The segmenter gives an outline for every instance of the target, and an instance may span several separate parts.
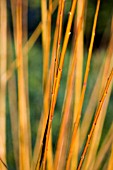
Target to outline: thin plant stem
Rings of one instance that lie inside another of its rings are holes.
[[[62,1],[59,1],[59,5],[58,18],[58,26],[57,24],[58,32],[58,36],[57,45],[56,52],[55,63],[55,67],[54,70],[55,68],[54,74],[54,78],[57,74],[57,71],[59,62],[60,52],[60,46],[61,40],[62,28],[63,20],[64,6],[64,1],[60,2]]]
[[[80,170],[82,166],[85,156],[91,140],[92,136],[98,120],[100,113],[101,110],[105,100],[107,94],[109,89],[109,87],[113,77],[113,67],[111,71],[111,72],[108,78],[104,91],[98,106],[97,109],[96,114],[95,112],[95,117],[93,123],[91,127],[91,129],[88,136],[84,149],[79,163],[78,166],[77,170]]]
[[[31,50],[36,41],[40,35],[42,31],[42,23],[40,22],[30,37],[25,44],[23,48],[23,54],[25,50],[26,54],[27,53]],[[12,75],[14,71],[14,70],[18,68],[18,64],[16,63],[18,63],[16,59],[12,62],[12,63],[8,71],[7,69],[7,72],[3,72],[1,76],[5,76],[4,77],[6,76],[7,81],[9,80]],[[52,7],[52,12],[53,14],[56,9],[58,4],[58,0],[54,0],[52,4],[53,9]],[[13,3],[13,0],[11,1],[13,5],[16,3]],[[12,15],[15,16],[15,15],[13,15],[14,13],[15,14],[13,10],[13,12]],[[16,34],[15,31],[14,34]],[[14,25],[16,25],[15,23]]]
[[[50,135],[48,147],[47,160],[47,169],[49,170],[53,169],[53,154],[52,141],[52,131],[50,132],[51,134]]]
[[[0,159],[1,164],[2,163],[6,170],[7,169],[8,170],[8,167],[7,166],[1,158]]]
[[[92,170],[93,169],[94,163],[95,162],[94,157],[96,157],[96,154],[100,140],[102,132],[103,126],[103,125],[105,118],[107,110],[108,105],[111,92],[111,85],[108,93],[108,94],[106,98],[106,101],[103,107],[102,107],[100,115],[97,123],[93,137],[91,142],[90,147],[88,151],[88,153],[85,160],[83,168],[85,170],[85,169],[89,169],[89,166]],[[112,30],[111,33],[111,37],[108,49],[108,53],[106,57],[106,63],[104,68],[103,75],[101,83],[101,93],[102,93],[104,85],[107,79],[109,73],[113,65],[113,58],[112,56],[113,52],[112,47],[113,41]]]
[[[62,4],[59,0],[59,6],[58,15],[59,27],[58,27],[56,28],[56,32],[54,32],[59,34],[58,35],[58,39],[55,39],[56,41],[57,42],[53,44],[55,45],[56,43],[56,59],[55,62],[56,60],[55,64],[54,69],[55,69],[54,74],[53,76],[53,64],[54,64],[52,61],[54,61],[54,60],[51,61],[50,74],[49,75],[49,81],[48,79],[49,86],[46,86],[50,88],[48,89],[51,90],[52,79],[54,79],[51,77],[55,77],[57,73],[58,65],[58,61],[57,60],[59,56],[58,57],[59,53],[59,50],[61,38],[62,23],[63,16],[64,6],[64,2],[66,1],[62,1]],[[53,50],[55,50],[55,46],[53,46]],[[49,94],[52,92],[48,91],[49,92],[51,92],[47,94]],[[57,28],[58,28],[58,32],[57,32]],[[53,85],[55,82],[54,80],[54,82]],[[47,104],[47,99],[46,102]],[[54,57],[53,55],[52,57]],[[53,86],[54,88],[54,85]]]
[[[95,130],[90,146],[86,159],[84,163],[83,169],[88,169],[90,167],[92,169],[93,169],[94,163],[94,157],[96,157],[96,154],[100,140],[102,132],[104,122],[107,111],[107,109],[108,105],[111,92],[111,86],[110,86],[108,94],[106,98],[106,101],[104,105],[101,110],[100,114]],[[108,54],[106,58],[106,62],[103,74],[101,85],[101,93],[102,93],[104,85],[107,79],[108,75],[110,71],[113,66],[113,58],[112,56],[113,52],[112,48],[113,38],[111,34],[111,37],[110,42],[108,50]],[[93,154],[93,158],[92,156]]]
[[[50,84],[50,85],[52,89],[52,84],[55,76],[56,74],[56,70],[58,66],[57,67],[57,63],[56,60],[57,62],[56,56],[57,58],[57,54],[56,54],[58,47],[57,49],[58,43],[58,39],[60,32],[59,34],[59,21],[61,24],[60,25],[62,25],[62,22],[60,20],[60,12],[62,12],[61,9],[61,4],[60,6],[61,2],[60,0],[59,2],[57,16],[56,25],[55,30],[53,43],[52,52],[51,62],[49,74],[51,83]],[[60,43],[60,40],[59,41]]]
[[[38,167],[40,159],[41,153],[40,155],[42,148],[42,140],[44,133],[45,127],[46,129],[46,124],[49,110],[50,96],[51,92],[51,88],[53,79],[54,71],[54,65],[56,64],[54,64],[56,52],[57,45],[58,33],[58,29],[59,13],[60,11],[58,7],[58,11],[56,24],[54,37],[53,44],[52,57],[49,71],[48,76],[48,77],[45,89],[43,104],[43,111],[41,115],[39,126],[37,134],[36,142],[35,146],[34,151],[32,162],[32,166],[31,166],[33,170],[37,165],[37,170],[38,168]],[[40,142],[40,147],[38,147],[39,145]],[[53,5],[52,3],[52,7],[53,9]],[[43,128],[42,126],[43,124]],[[38,154],[38,158],[37,156]]]
[[[101,80],[102,76],[103,68],[104,64],[102,64],[100,69],[99,72],[98,76],[92,91],[88,104],[86,110],[84,114],[83,120],[81,124],[80,133],[80,149],[82,148],[87,134],[89,129],[90,124],[94,113],[94,110],[96,106],[96,104],[98,100],[99,93]]]
[[[83,42],[84,26],[84,19],[82,12],[84,7],[85,8],[86,6],[85,4],[85,7],[84,6],[85,1],[81,0],[79,0],[77,4],[77,16],[75,22],[76,25],[78,25],[81,18],[82,18],[81,28],[78,38],[77,49],[75,54],[77,59],[76,67],[75,78],[75,91],[74,106],[74,110],[73,123],[75,122],[78,108],[78,106],[80,98],[82,86],[82,78],[83,62],[83,54],[84,48],[83,50],[84,46]],[[72,170],[76,168],[77,166],[78,153],[79,147],[79,132],[78,130],[77,137],[75,142],[75,146],[74,148],[72,157],[71,168]]]
[[[48,29],[47,24],[48,24],[47,11],[47,4],[46,0],[42,0],[44,1],[41,1],[41,9],[42,23],[42,40],[43,54],[43,90],[45,89],[46,79],[47,81],[48,68],[49,58],[47,48],[48,43],[47,45],[48,41],[48,32],[47,27]],[[50,37],[50,34],[49,35]]]
[[[69,38],[70,34],[70,31],[71,27],[74,14],[76,5],[76,0],[74,0],[72,4],[72,5],[69,17],[67,26],[65,36],[63,45],[61,55],[59,64],[57,77],[55,77],[56,81],[55,79],[56,83],[55,84],[55,89],[54,87],[52,88],[56,90],[52,91],[51,101],[49,115],[46,128],[45,131],[44,138],[42,139],[45,139],[46,137],[45,144],[43,142],[43,146],[44,152],[42,156],[43,158],[42,157],[43,163],[43,169],[45,169],[45,165],[46,161],[47,152],[49,137],[52,121],[53,116],[54,112],[54,111],[56,100],[58,93],[59,86],[61,77],[63,64],[64,62],[65,54]],[[42,162],[41,163],[42,165]]]
[[[28,49],[26,46],[26,50],[27,51],[23,50],[23,57],[24,71],[24,75],[25,89],[26,103],[27,111],[28,127],[28,131],[27,131],[29,139],[28,138],[29,143],[29,147],[30,157],[31,160],[32,152],[31,136],[31,132],[30,117],[30,112],[29,97],[29,81],[28,76],[29,78],[28,71]],[[25,45],[28,40],[28,0],[24,0],[26,1],[23,1],[22,6],[23,10],[22,15],[23,20],[22,21],[22,42],[23,46]]]
[[[47,21],[48,19],[47,26],[48,35],[47,44],[47,52],[46,56],[47,54],[49,59],[50,54],[51,37],[51,33],[52,17],[52,0],[49,0],[49,8],[47,12]],[[51,132],[49,142],[48,148],[47,161],[47,169],[49,170],[53,169],[53,157],[52,142],[52,129]],[[48,87],[48,93],[46,93],[48,98],[49,99],[44,102],[46,107],[44,108],[46,116],[47,114],[48,116],[49,109],[50,95],[49,97],[50,91],[50,84],[48,85],[49,89]],[[46,86],[47,86],[48,81],[47,79],[45,87]],[[49,73],[49,67],[48,69],[48,75]],[[49,61],[48,62],[49,64]]]
[[[113,51],[112,50],[113,36],[111,32],[111,36],[109,44],[107,51],[107,54],[104,65],[104,70],[103,68],[103,64],[101,67],[100,71],[98,75],[97,81],[96,82],[92,93],[90,98],[88,106],[85,112],[85,115],[82,122],[81,129],[81,146],[80,146],[81,148],[83,144],[83,140],[84,141],[90,125],[91,120],[93,116],[94,111],[98,97],[99,93],[100,86],[101,88],[100,92],[102,93],[104,86],[104,84],[107,78],[110,66],[110,65],[112,62],[112,55]],[[103,71],[103,75],[102,77],[102,73]],[[101,87],[100,85],[101,83]]]
[[[62,152],[64,153],[63,149],[65,144],[64,145],[65,141],[64,142],[65,134],[65,130],[67,126],[70,115],[70,111],[72,99],[73,93],[73,87],[75,71],[76,66],[77,56],[75,55],[76,53],[78,41],[81,30],[82,24],[82,20],[84,15],[85,9],[85,2],[87,1],[84,1],[84,3],[82,11],[81,17],[78,24],[76,37],[76,41],[74,43],[74,50],[72,54],[72,56],[70,62],[69,70],[68,74],[68,78],[67,82],[65,95],[64,102],[62,110],[63,116],[61,125],[60,130],[59,137],[58,139],[56,152],[55,156],[54,165],[54,169],[58,169],[61,168],[59,164],[61,164],[61,160]]]
[[[30,156],[29,143],[28,126],[27,109],[26,99],[25,92],[25,83],[23,67],[23,61],[22,44],[22,1],[20,0],[17,1],[16,10],[16,37],[16,49],[17,55],[18,69],[18,98],[19,116],[19,166],[20,170],[30,170]]]
[[[100,0],[98,0],[97,3],[96,11],[95,13],[94,22],[93,26],[91,39],[89,49],[87,62],[85,74],[84,79],[83,86],[82,90],[79,104],[77,113],[76,120],[74,124],[74,127],[72,137],[70,146],[69,153],[66,166],[66,170],[68,170],[70,166],[71,156],[72,158],[72,153],[74,146],[76,136],[78,127],[79,125],[81,114],[83,103],[86,89],[88,77],[89,72],[90,68],[90,64],[92,53],[93,46],[95,34],[96,27],[98,15],[100,3]]]
[[[95,165],[93,165],[97,162],[95,162],[95,158],[97,153],[97,151],[100,141],[102,133],[102,131],[104,123],[105,118],[107,111],[109,100],[110,98],[112,83],[109,88],[109,90],[105,100],[105,103],[102,108],[100,112],[100,113],[97,124],[96,125],[95,129],[91,142],[86,158],[84,162],[83,168],[81,169],[86,170],[90,168],[93,169],[94,166],[95,168]]]

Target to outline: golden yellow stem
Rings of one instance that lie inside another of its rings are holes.
[[[102,76],[103,69],[103,65],[102,63],[100,70],[96,81],[94,86],[90,97],[89,100],[86,110],[84,114],[84,116],[81,124],[80,133],[80,149],[82,148],[87,134],[89,129],[92,118],[94,114],[94,109],[95,111],[96,104],[98,100],[99,93],[101,80]]]
[[[78,41],[75,56],[76,54],[77,61],[76,65],[75,80],[75,91],[74,108],[74,112],[73,123],[75,122],[77,114],[78,106],[80,98],[81,93],[82,81],[83,64],[83,45],[84,47],[83,43],[84,27],[84,19],[82,12],[86,6],[84,7],[85,0],[83,1],[84,0],[79,0],[77,4],[77,27],[82,17],[81,26],[82,24],[78,38]],[[77,165],[78,156],[79,144],[79,131],[78,131],[76,140],[75,141],[75,145],[72,156],[71,169],[76,169]]]
[[[31,160],[32,151],[31,136],[31,132],[30,117],[30,113],[29,98],[29,87],[28,82],[29,84],[28,77],[28,47],[26,47],[26,50],[23,50],[23,61],[24,67],[23,65],[24,69],[24,77],[25,87],[26,103],[27,111],[28,127],[28,133],[27,131],[29,138],[29,144],[30,158]],[[22,31],[23,29],[22,35],[23,33],[22,38],[22,42],[23,46],[25,45],[28,40],[28,0],[24,0],[26,1],[23,1],[22,6],[23,10],[22,15],[23,20],[22,21]]]
[[[20,170],[30,170],[30,157],[29,142],[28,127],[29,121],[28,123],[27,110],[26,95],[25,90],[25,86],[24,71],[22,47],[22,0],[17,0],[16,11],[16,48],[17,56],[18,74],[18,99],[19,117],[19,166]]]
[[[110,65],[112,62],[112,47],[113,39],[113,35],[111,32],[111,36],[109,45],[107,50],[107,54],[104,65],[104,71],[103,68],[103,64],[101,67],[100,71],[98,75],[98,77],[92,92],[90,99],[89,98],[89,103],[85,112],[83,120],[81,126],[81,141],[80,147],[81,149],[84,141],[89,128],[91,120],[93,116],[94,111],[96,104],[96,103],[98,99],[100,87],[100,83],[101,85],[101,94],[102,92],[104,87],[104,83],[108,75],[109,70],[110,66]],[[103,75],[102,77],[102,72],[104,72]]]
[[[104,122],[107,110],[108,105],[111,92],[111,87],[110,85],[110,89],[108,94],[106,98],[106,101],[104,105],[101,110],[100,114],[95,130],[90,146],[86,159],[84,163],[83,169],[86,170],[90,168],[93,169],[94,164],[95,162],[94,157],[96,157],[96,155],[97,151],[101,136]],[[112,57],[113,52],[112,48],[113,40],[113,35],[111,35],[111,37],[108,49],[108,53],[106,57],[106,62],[104,68],[101,84],[101,92],[103,92],[103,88],[106,81],[109,73],[111,69],[113,66],[113,55]]]
[[[98,0],[97,3],[96,11],[95,14],[93,27],[92,32],[91,40],[89,49],[87,62],[85,74],[84,79],[83,86],[82,90],[79,104],[77,114],[76,120],[74,124],[74,128],[72,136],[72,140],[71,141],[69,153],[67,161],[66,170],[68,170],[70,166],[70,163],[71,159],[74,146],[76,136],[78,127],[79,125],[81,114],[83,103],[86,89],[88,77],[90,67],[90,63],[91,59],[93,46],[95,34],[96,27],[98,15],[100,3],[100,0]]]
[[[43,90],[45,90],[45,86],[47,78],[48,73],[48,69],[49,59],[48,51],[47,47],[48,49],[48,43],[47,45],[48,41],[48,31],[47,27],[48,29],[48,25],[47,10],[47,4],[46,0],[42,0],[44,1],[41,1],[41,9],[42,23],[42,39],[43,53]]]
[[[47,54],[49,59],[50,51],[51,37],[51,31],[52,21],[51,23],[52,17],[52,0],[49,0],[49,7],[47,15],[48,25],[47,24],[48,28],[48,31],[47,29],[48,33],[47,46],[47,52],[46,56]],[[49,170],[53,169],[53,157],[52,142],[52,130],[51,130],[49,142],[48,146],[47,161],[47,169]],[[48,92],[49,93],[46,93],[48,100],[46,100],[46,103],[45,101],[47,107],[46,107],[43,109],[47,112],[44,114],[48,115],[49,110],[50,96],[50,91],[51,87],[50,89],[50,83],[49,86],[48,83],[49,79],[48,81],[47,79],[46,86],[48,85]]]
[[[55,156],[54,165],[54,169],[61,169],[61,164],[65,164],[62,162],[65,161],[62,157],[62,153],[67,154],[63,152],[67,151],[66,150],[66,148],[62,146],[66,145],[64,144],[66,143],[65,140],[64,141],[66,135],[65,130],[67,129],[67,125],[70,117],[70,113],[71,103],[73,94],[73,90],[74,76],[76,64],[77,58],[78,57],[74,54],[76,54],[77,46],[82,25],[82,20],[84,15],[85,7],[85,0],[84,2],[83,8],[82,10],[82,14],[78,24],[77,27],[76,41],[74,43],[74,53],[73,51],[72,56],[70,62],[69,70],[68,74],[68,78],[66,87],[65,98],[62,110],[63,114],[62,122],[61,124],[59,136],[57,144],[57,147]]]
[[[110,85],[108,94],[105,100],[105,103],[102,108],[100,112],[100,116],[99,116],[97,124],[95,128],[95,129],[91,142],[86,158],[82,169],[85,170],[89,169],[89,168],[93,169],[94,166],[95,168],[95,156],[96,158],[97,151],[100,141],[101,136],[104,123],[105,118],[107,111],[109,101],[111,92],[111,89],[112,85],[111,87]]]
[[[40,152],[41,153],[42,146],[42,142],[44,134],[44,131],[46,127],[47,117],[48,117],[49,107],[48,103],[50,102],[51,88],[53,79],[54,69],[54,64],[56,51],[57,45],[58,33],[58,29],[57,25],[58,23],[58,19],[59,13],[57,16],[56,27],[54,37],[53,44],[52,57],[49,71],[49,75],[48,77],[46,86],[44,95],[43,110],[42,114],[41,115],[38,131],[35,147],[33,157],[32,164],[32,168],[33,170],[36,166],[38,170],[38,168],[40,159],[39,157],[41,156]],[[39,145],[40,142],[40,147]],[[42,126],[43,124],[43,128]],[[38,158],[37,156],[38,154]]]
[[[107,94],[109,89],[109,87],[113,77],[113,67],[111,71],[111,72],[108,78],[104,91],[100,101],[99,102],[99,106],[98,104],[97,110],[95,114],[95,117],[93,123],[91,127],[91,129],[88,136],[84,149],[79,163],[78,166],[77,170],[80,170],[84,160],[85,156],[91,140],[93,133],[99,117],[101,110],[105,100]]]
[[[74,14],[76,5],[76,0],[74,0],[72,4],[72,5],[69,17],[67,26],[65,36],[62,50],[59,64],[58,72],[57,77],[54,78],[56,79],[54,85],[55,85],[55,89],[54,87],[52,88],[56,90],[52,91],[51,102],[50,106],[50,110],[47,124],[45,131],[46,132],[43,139],[45,139],[46,136],[46,139],[45,144],[43,144],[44,149],[43,158],[42,157],[43,163],[43,169],[45,169],[45,167],[47,152],[48,144],[50,132],[52,121],[53,116],[54,112],[55,104],[56,104],[56,100],[58,93],[59,86],[61,77],[63,64],[64,62],[65,54],[69,38],[70,34],[70,31],[71,27]]]
[[[23,48],[23,52],[25,51],[27,53],[29,52],[35,43],[42,31],[42,23],[40,22],[34,31],[29,39],[26,43]],[[5,72],[1,75],[4,76],[6,76],[7,81],[9,80],[12,75],[14,71],[14,70],[18,68],[17,61],[18,60],[14,60],[11,65],[11,66],[7,72]],[[58,0],[54,0],[52,6],[53,6],[52,11],[53,14],[58,4]],[[12,9],[14,7],[13,5],[15,4],[14,1],[15,0],[11,0]],[[12,14],[13,16],[13,21],[15,17],[15,12],[14,9]],[[15,25],[17,24],[12,23]],[[16,34],[15,31],[14,34]]]

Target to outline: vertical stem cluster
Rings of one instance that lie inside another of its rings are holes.
[[[95,127],[97,123],[98,118],[100,114],[101,109],[105,100],[106,96],[108,92],[109,87],[113,77],[113,67],[111,71],[111,72],[108,78],[104,91],[100,101],[99,100],[99,104],[97,110],[95,114],[95,117],[90,131],[87,139],[86,144],[84,149],[79,163],[78,166],[77,170],[80,170],[84,159],[89,145],[94,131]]]
[[[88,76],[90,68],[90,64],[92,55],[92,52],[94,40],[96,27],[98,15],[100,4],[100,0],[98,0],[97,3],[96,11],[95,13],[94,22],[93,26],[91,39],[89,49],[87,62],[85,74],[84,79],[82,90],[79,103],[78,108],[76,119],[74,125],[74,127],[71,141],[69,153],[67,161],[66,170],[68,170],[70,166],[70,163],[71,159],[74,146],[76,136],[80,120],[82,108],[85,94],[87,84]]]
[[[90,167],[92,170],[93,168],[95,163],[95,159],[94,159],[96,156],[97,151],[100,141],[103,127],[105,118],[107,111],[109,101],[111,92],[111,85],[109,88],[109,91],[106,98],[105,103],[100,112],[100,114],[97,124],[95,128],[94,134],[90,145],[90,148],[84,163],[83,169],[86,170]],[[110,42],[108,48],[105,64],[102,77],[101,84],[100,92],[102,93],[105,85],[104,85],[106,81],[110,71],[113,66],[113,58],[112,56],[113,52],[112,48],[113,40],[113,36],[111,33],[111,37]]]
[[[46,125],[49,109],[50,100],[51,90],[52,83],[54,71],[54,70],[55,50],[56,52],[57,40],[58,36],[55,34],[56,35],[53,42],[53,49],[51,62],[49,70],[48,77],[46,84],[44,93],[43,106],[43,110],[42,112],[40,121],[38,131],[35,147],[32,162],[32,170],[35,166],[38,169],[41,153],[42,145],[42,140],[46,126]],[[48,31],[50,36],[49,39],[50,42],[51,38],[51,25],[50,27],[51,21],[51,15],[54,11],[56,8],[58,4],[59,3],[55,0],[54,0],[51,5],[51,0],[49,2],[48,19]],[[52,139],[50,136],[51,140],[49,142],[49,147],[48,160],[46,161],[49,161],[47,166],[51,165],[51,167],[53,163],[52,152],[52,147],[50,143],[52,143]],[[33,33],[33,37],[32,35],[29,41],[28,39],[28,45],[29,43],[31,44],[33,39],[35,39],[35,35],[38,30],[38,28],[37,26],[36,32]],[[56,26],[55,33],[56,32],[58,33],[57,29],[58,30]],[[41,27],[41,22],[39,25],[40,29]],[[50,157],[51,159],[51,163],[49,163],[50,161]],[[50,43],[49,41],[48,43]],[[31,45],[30,46],[31,48]],[[49,46],[48,47],[49,49]]]
[[[66,142],[66,132],[65,134],[67,127],[68,129],[68,122],[70,118],[70,111],[72,102],[73,92],[73,88],[75,72],[77,59],[78,59],[76,53],[79,38],[81,31],[83,18],[85,10],[85,7],[86,1],[84,1],[82,10],[80,19],[77,26],[76,39],[76,41],[74,41],[74,52],[72,54],[72,58],[71,58],[69,67],[67,83],[66,87],[66,91],[64,101],[63,107],[62,109],[63,115],[60,129],[59,136],[57,144],[56,155],[55,153],[54,169],[62,169],[63,164],[65,164],[65,155],[63,160],[62,156],[63,154],[66,155],[66,146],[65,148]]]
[[[53,89],[52,93],[50,106],[49,115],[47,122],[47,127],[46,125],[45,133],[43,139],[43,146],[44,152],[42,156],[43,158],[42,157],[43,163],[43,169],[45,169],[45,166],[47,151],[49,138],[51,126],[53,117],[54,111],[55,106],[58,93],[59,86],[62,73],[62,69],[64,61],[66,51],[69,38],[70,34],[70,31],[71,27],[74,14],[77,0],[74,0],[72,4],[69,17],[68,21],[65,35],[64,40],[64,41],[61,54],[59,63],[57,71],[57,76],[53,78],[55,78],[55,83],[53,83]],[[45,143],[44,141],[45,139]]]
[[[83,50],[84,22],[84,18],[87,0],[72,0],[67,24],[63,42],[61,47],[62,38],[64,13],[66,0],[41,0],[41,21],[28,40],[28,0],[12,0],[8,1],[4,0],[0,0],[0,170],[8,169],[6,158],[10,159],[6,152],[6,136],[9,131],[6,131],[6,110],[10,112],[11,130],[12,134],[13,154],[15,160],[16,170],[62,170],[64,169],[69,170],[78,169],[76,170],[98,169],[111,145],[112,143],[112,148],[109,162],[106,162],[104,167],[108,170],[112,170],[113,154],[113,124],[107,134],[102,145],[98,148],[101,137],[104,122],[111,92],[113,75],[113,51],[112,47],[113,41],[113,17],[111,24],[112,25],[109,45],[106,58],[98,61],[95,60],[97,65],[101,64],[100,70],[85,113],[86,115],[83,117],[82,126],[79,126],[87,85],[94,41],[98,16],[100,4],[100,0],[97,0],[97,4],[94,19],[86,66],[86,68],[82,86],[83,60]],[[42,31],[43,70],[43,109],[41,112],[41,117],[38,128],[36,142],[33,155],[32,154],[31,142],[30,121],[29,99],[28,62],[28,53],[31,49],[39,36]],[[59,90],[66,52],[71,32],[72,23],[75,13],[77,1],[78,2],[77,11],[75,18],[76,26],[71,53],[64,99],[62,107],[62,119],[60,125],[59,135],[56,148],[55,157],[53,157],[52,138],[52,123]],[[52,18],[52,14],[58,6],[57,17],[53,43],[52,56],[50,57],[51,46]],[[86,143],[77,167],[79,151],[83,146],[86,137]],[[11,4],[12,19],[10,16],[10,9],[8,15],[9,20],[7,32],[7,11]],[[6,84],[8,80],[8,106],[6,100]],[[91,123],[97,102],[99,102],[92,124]],[[80,134],[83,130],[84,136],[80,139]],[[17,74],[13,75],[15,67],[17,70]],[[98,101],[99,95],[103,92],[101,99]],[[13,55],[17,57],[13,62]],[[7,71],[7,59],[9,68]],[[50,66],[49,63],[49,59],[51,59]],[[98,53],[100,56],[100,48]],[[95,162],[96,162],[96,166],[94,167]],[[90,82],[88,87],[91,85]],[[15,50],[13,47],[14,44]],[[91,143],[89,148],[90,141]],[[88,152],[86,157],[87,150]]]

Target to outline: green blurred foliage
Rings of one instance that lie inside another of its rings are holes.
[[[28,0],[29,6],[32,8],[36,8],[36,6],[40,6],[41,1],[39,0]]]

